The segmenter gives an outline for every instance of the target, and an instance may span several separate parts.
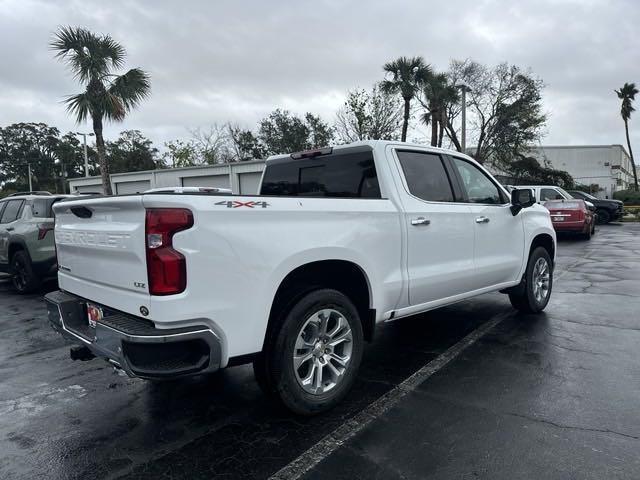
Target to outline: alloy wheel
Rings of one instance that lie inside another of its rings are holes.
[[[16,259],[13,263],[13,282],[15,287],[18,291],[22,291],[26,288],[27,282],[27,273],[24,264],[20,261]]]
[[[546,299],[549,294],[550,278],[550,270],[548,262],[545,258],[538,258],[534,266],[532,277],[533,294],[536,302],[541,303]]]
[[[353,347],[353,334],[347,320],[343,314],[334,309],[322,309],[312,315],[305,321],[296,338],[293,357],[293,365],[296,378],[301,387],[308,393],[315,395],[321,395],[331,390],[342,381],[350,365]]]

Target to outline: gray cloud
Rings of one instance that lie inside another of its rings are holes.
[[[64,112],[63,96],[81,90],[61,64],[53,59],[47,45],[58,25],[83,25],[97,32],[108,33],[125,45],[129,54],[127,66],[140,66],[152,75],[153,96],[121,124],[108,126],[107,135],[113,137],[122,129],[140,128],[160,146],[163,141],[187,135],[187,128],[232,120],[253,128],[255,122],[277,106],[298,112],[313,111],[331,122],[347,88],[367,87],[382,77],[381,64],[400,55],[421,55],[437,69],[446,69],[450,59],[470,57],[487,65],[505,61],[530,68],[547,83],[544,100],[549,115],[547,144],[625,143],[618,101],[612,90],[627,81],[640,81],[636,28],[640,21],[640,7],[635,0],[505,1],[500,0],[433,2],[415,0],[351,2],[320,0],[312,2],[286,1],[112,2],[0,0],[0,30],[2,69],[0,77],[0,126],[19,121],[43,121],[65,130],[78,128]],[[632,118],[632,134],[640,151],[640,120]]]

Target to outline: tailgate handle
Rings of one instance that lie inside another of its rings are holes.
[[[89,208],[82,206],[73,206],[75,207],[70,207],[71,212],[78,217],[83,218],[89,218],[92,216],[92,212]]]

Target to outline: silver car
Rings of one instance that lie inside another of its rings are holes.
[[[55,275],[57,269],[53,227],[54,223],[52,204],[70,195],[53,195],[47,192],[26,192],[21,194],[14,194],[0,200],[0,271],[11,274],[14,287],[20,293],[29,293],[38,289],[44,280]]]

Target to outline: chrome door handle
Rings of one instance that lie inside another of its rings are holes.
[[[411,225],[415,226],[419,226],[423,225],[426,226],[430,224],[430,220],[427,219],[423,217],[419,217],[411,220]]]
[[[479,224],[488,223],[489,223],[490,219],[489,218],[484,216],[480,216],[475,219],[475,222]]]

